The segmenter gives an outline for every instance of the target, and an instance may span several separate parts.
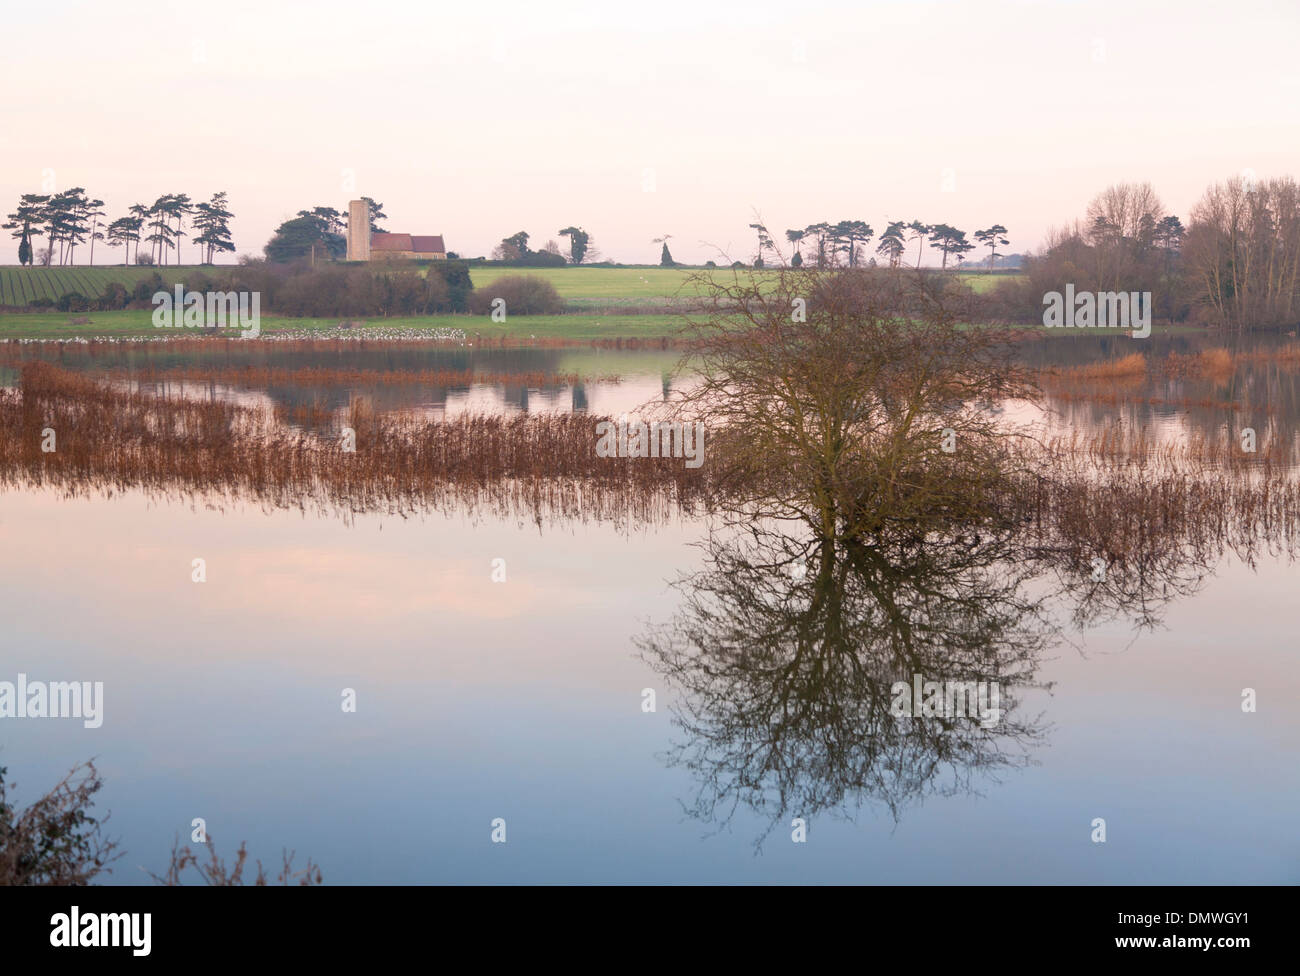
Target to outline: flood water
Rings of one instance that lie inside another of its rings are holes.
[[[787,683],[758,667],[700,699],[730,650],[767,647],[770,626],[719,636],[719,657],[663,663],[654,637],[675,626],[706,633],[690,602],[713,572],[738,582],[702,517],[632,526],[459,514],[332,516],[148,495],[129,487],[70,498],[51,488],[11,488],[0,493],[0,680],[103,681],[104,719],[97,729],[72,719],[25,719],[0,723],[0,757],[21,806],[79,762],[94,757],[106,784],[98,799],[125,851],[111,883],[146,883],[200,816],[223,856],[243,842],[268,865],[287,847],[319,863],[326,883],[699,882],[1286,884],[1300,883],[1300,715],[1300,572],[1285,554],[1257,553],[1253,566],[1230,554],[1198,567],[1191,592],[1161,601],[1154,620],[1119,611],[1075,628],[1069,595],[1056,594],[1040,609],[1049,621],[1014,708],[1033,736],[984,742],[978,763],[831,716],[825,707],[858,687],[832,660],[814,683]],[[353,369],[451,368],[621,377],[531,388],[506,382],[449,387],[201,387],[197,395],[251,397],[270,406],[318,397],[339,410],[360,394],[379,407],[449,415],[476,410],[624,412],[663,394],[675,354],[608,350],[460,350],[338,352]],[[1093,429],[1120,418],[1176,436],[1254,421],[1260,429],[1295,430],[1300,414],[1296,375],[1262,366],[1229,383],[1205,380],[1153,384],[1145,403],[1046,402],[1056,428]],[[1112,341],[1070,339],[1029,344],[1027,360],[1078,364],[1113,355]],[[64,366],[116,365],[115,355],[67,348]],[[881,628],[865,619],[852,640],[869,648]],[[807,698],[776,708],[766,699],[795,689]],[[988,758],[1004,748],[1024,760],[1004,768]],[[777,610],[800,599],[780,578]],[[191,582],[193,559],[206,560],[206,583]],[[1002,623],[989,653],[1020,631]],[[147,355],[180,364],[186,356],[160,347]],[[806,843],[792,843],[793,819],[806,820]],[[1243,689],[1257,692],[1258,711],[1242,711]],[[492,843],[495,818],[506,821],[507,843]],[[1105,818],[1106,843],[1092,842],[1096,818]],[[303,353],[285,366],[327,366]],[[355,691],[355,713],[340,708],[345,688]],[[271,343],[249,355],[276,357]]]

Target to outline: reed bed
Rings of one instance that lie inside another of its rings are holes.
[[[1267,428],[1258,432],[1254,451],[1244,450],[1239,432],[1223,428],[1211,433],[1193,430],[1177,440],[1159,437],[1150,429],[1124,424],[1115,424],[1096,430],[1056,435],[1039,442],[1035,461],[1055,471],[1067,470],[1072,466],[1084,465],[1095,471],[1109,468],[1132,467],[1159,473],[1184,473],[1196,475],[1213,470],[1253,471],[1291,468],[1297,463],[1295,438]]]
[[[1237,357],[1224,348],[1210,348],[1188,356],[1171,353],[1167,356],[1162,366],[1164,372],[1171,375],[1190,376],[1208,379],[1225,379],[1232,376],[1237,368]]]
[[[306,403],[292,404],[275,403],[273,409],[274,420],[283,425],[295,426],[311,430],[321,430],[336,426],[339,407],[315,399]],[[357,411],[361,409],[354,400],[351,408]]]
[[[1237,360],[1254,363],[1271,363],[1294,368],[1300,368],[1300,343],[1290,343],[1270,349],[1255,349],[1237,354]]]
[[[1135,383],[1154,377],[1215,380],[1223,381],[1229,379],[1243,366],[1249,364],[1271,364],[1300,369],[1300,343],[1290,343],[1279,347],[1254,349],[1235,353],[1223,347],[1214,347],[1187,354],[1172,352],[1160,358],[1134,353],[1112,360],[1072,367],[1052,367],[1039,370],[1039,378],[1047,385],[1065,385],[1095,383],[1101,381]]]
[[[24,365],[19,388],[0,392],[0,477],[8,484],[54,485],[70,492],[135,487],[148,491],[253,499],[271,507],[331,510],[405,512],[423,509],[458,509],[516,516],[655,521],[698,508],[707,494],[706,471],[688,468],[680,458],[598,458],[596,425],[607,418],[584,415],[467,416],[431,422],[400,415],[376,414],[355,399],[347,417],[355,432],[355,452],[345,452],[342,437],[285,427],[272,412],[215,399],[198,400],[122,389],[39,361]],[[41,451],[44,429],[56,431],[56,451]],[[332,427],[333,411],[301,418]]]
[[[1041,375],[1068,381],[1084,381],[1107,380],[1129,381],[1146,379],[1147,373],[1147,358],[1140,353],[1134,353],[1117,359],[1074,367],[1049,369],[1041,371]]]
[[[270,508],[311,509],[326,513],[449,511],[513,518],[594,520],[643,525],[713,512],[754,486],[732,483],[737,467],[726,462],[725,451],[746,450],[743,432],[711,431],[703,467],[687,468],[682,458],[602,458],[596,455],[596,424],[611,419],[586,415],[470,415],[435,421],[375,411],[362,396],[342,410],[309,404],[282,413],[216,399],[153,394],[100,381],[41,361],[24,365],[19,387],[0,391],[0,484],[10,487],[49,486],[74,494],[131,490],[204,499],[209,505],[244,499]],[[997,502],[1044,547],[1066,554],[1098,550],[1123,561],[1130,545],[1144,546],[1161,533],[1193,532],[1226,546],[1293,544],[1300,524],[1300,478],[1296,477],[1294,440],[1265,429],[1254,453],[1244,452],[1228,431],[1165,443],[1143,428],[1121,426],[1027,443]],[[346,452],[340,434],[343,423],[355,430],[356,453]],[[41,450],[46,428],[56,431],[57,450]],[[781,484],[780,490],[796,493],[808,486]]]
[[[1300,482],[1277,466],[1252,473],[1234,469],[1150,471],[1134,467],[1087,470],[1077,467],[1056,471],[1050,480],[1040,479],[1033,491],[1033,505],[1028,505],[1029,485],[1025,485],[1025,515],[1030,521],[1029,535],[1041,549],[1052,552],[1065,564],[1081,571],[1100,555],[1110,567],[1124,571],[1128,586],[1174,585],[1181,573],[1199,577],[1228,550],[1250,565],[1262,554],[1294,556],[1300,551]]]
[[[1062,401],[1077,401],[1108,405],[1145,404],[1149,406],[1226,411],[1246,409],[1245,403],[1223,397],[1214,389],[1232,383],[1239,369],[1248,363],[1270,361],[1263,358],[1238,356],[1223,348],[1212,348],[1189,354],[1171,352],[1166,357],[1151,358],[1135,353],[1104,362],[1071,367],[1054,367],[1037,370],[1037,384],[1043,391]],[[1196,381],[1212,385],[1209,390],[1187,391],[1182,384]],[[1251,412],[1273,413],[1272,405],[1250,405]]]
[[[1165,407],[1184,410],[1196,408],[1219,411],[1237,411],[1245,409],[1242,403],[1209,396],[1184,395],[1180,396],[1144,395],[1119,390],[1053,388],[1049,386],[1047,391],[1052,398],[1065,402],[1082,402],[1114,406],[1140,404],[1156,407]],[[1274,414],[1277,410],[1271,404],[1249,406],[1252,413]]]

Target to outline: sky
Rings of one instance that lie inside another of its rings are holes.
[[[538,248],[571,223],[584,227],[607,260],[658,263],[663,235],[679,262],[753,258],[758,219],[783,241],[785,229],[822,221],[864,219],[879,233],[891,219],[949,223],[968,232],[999,222],[1009,228],[1010,252],[1034,249],[1047,231],[1081,216],[1090,198],[1110,183],[1150,181],[1170,211],[1184,218],[1208,184],[1247,172],[1262,178],[1300,174],[1300,3],[1295,0],[898,0],[695,2],[497,2],[474,5],[415,2],[231,2],[213,6],[124,0],[113,3],[27,4],[6,9],[7,52],[0,64],[0,215],[13,211],[21,194],[80,186],[106,202],[109,220],[164,193],[229,194],[236,253],[259,255],[277,225],[300,210],[370,195],[384,204],[387,231],[443,235],[450,251],[485,256],[500,239],[524,229]],[[17,243],[0,238],[0,263],[16,263]],[[95,263],[121,262],[121,251],[100,245]],[[182,262],[193,263],[197,249],[183,245]]]

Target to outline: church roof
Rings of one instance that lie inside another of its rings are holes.
[[[410,234],[383,233],[377,232],[371,235],[371,249],[385,251],[407,251],[412,250]]]
[[[445,246],[441,235],[412,235],[408,234],[376,232],[371,237],[371,251],[390,251],[422,253],[445,253]]]
[[[441,235],[421,236],[416,235],[411,237],[413,245],[412,250],[418,253],[428,252],[439,253],[445,252],[445,246]]]

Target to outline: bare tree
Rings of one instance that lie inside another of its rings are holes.
[[[1111,185],[1092,199],[1086,211],[1086,239],[1093,249],[1093,285],[1097,291],[1121,290],[1130,285],[1150,285],[1156,226],[1168,215],[1163,204],[1149,183]]]
[[[1290,178],[1269,180],[1254,184],[1235,178],[1211,187],[1193,209],[1183,248],[1188,270],[1196,289],[1196,299],[1210,310],[1217,325],[1239,331],[1253,328],[1296,324],[1300,316],[1300,184]]]
[[[1032,393],[990,331],[959,328],[971,316],[960,283],[923,273],[881,270],[781,270],[766,274],[700,272],[686,285],[701,296],[702,315],[691,317],[686,333],[698,382],[678,393],[673,404],[685,420],[704,418],[711,428],[710,464],[721,481],[736,488],[738,518],[800,519],[827,538],[864,535],[891,521],[912,519],[918,511],[943,510],[973,516],[993,495],[1012,441],[976,404]],[[963,442],[960,453],[939,450],[944,429]]]

